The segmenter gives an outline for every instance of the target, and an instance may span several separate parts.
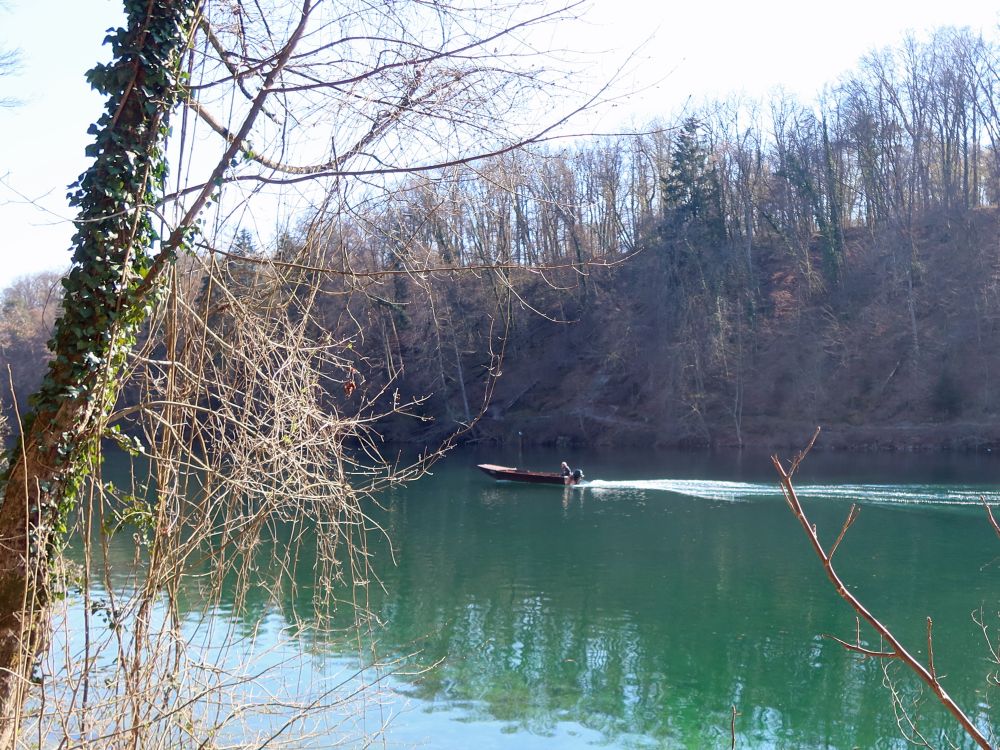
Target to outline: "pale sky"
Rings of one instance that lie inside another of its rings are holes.
[[[795,0],[719,0],[687,1],[593,0],[583,26],[557,33],[552,44],[591,52],[610,75],[629,51],[643,45],[633,63],[634,75],[622,83],[640,92],[607,113],[600,121],[581,123],[583,130],[618,128],[630,118],[637,123],[678,111],[689,97],[699,101],[742,92],[757,99],[780,87],[809,101],[870,49],[898,44],[906,31],[921,33],[942,25],[968,26],[994,37],[1000,15],[995,4],[981,0],[843,0],[831,5]],[[83,73],[96,62],[107,60],[108,51],[100,46],[107,29],[121,23],[121,0],[0,0],[0,47],[21,49],[20,74],[0,79],[0,96],[20,99],[20,105],[0,111],[0,289],[21,274],[65,268],[72,229],[65,189],[86,166],[83,151],[89,141],[86,129],[99,115],[102,103],[86,84]]]

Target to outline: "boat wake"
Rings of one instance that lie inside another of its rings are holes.
[[[796,491],[800,499],[818,499],[835,501],[898,505],[979,505],[982,497],[991,503],[1000,502],[1000,493],[996,489],[954,488],[944,485],[918,484],[902,485],[851,484],[825,485],[796,485]],[[585,482],[581,487],[599,492],[634,491],[666,492],[698,498],[731,502],[739,502],[754,499],[782,497],[778,484],[701,480],[651,479],[616,481],[596,480]]]
[[[722,481],[653,479],[651,480],[637,480],[615,481],[595,480],[583,483],[582,487],[598,491],[660,491],[706,499],[734,501],[771,496],[780,496],[780,489],[775,485]]]

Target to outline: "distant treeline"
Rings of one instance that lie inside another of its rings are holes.
[[[593,439],[740,444],[819,422],[858,427],[991,420],[999,405],[988,374],[1000,366],[994,321],[1000,319],[996,220],[1000,191],[1000,44],[963,29],[946,28],[869,55],[809,104],[781,94],[764,102],[735,99],[704,104],[673,121],[652,123],[643,132],[512,152],[489,161],[407,178],[388,193],[331,196],[324,212],[264,251],[247,231],[202,267],[183,265],[205,313],[225,327],[225,311],[210,291],[217,281],[265,306],[292,295],[315,316],[316,334],[341,338],[356,374],[337,375],[386,400],[432,396],[414,410],[432,418],[435,435],[472,420],[488,399],[491,409],[472,434],[502,440],[527,430],[534,440]],[[427,437],[427,422],[389,421],[384,431],[391,437]],[[957,442],[976,447],[993,439],[987,436]],[[916,440],[955,443],[938,435]]]
[[[1000,197],[1000,47],[968,30],[946,28],[923,41],[910,37],[900,47],[868,54],[855,71],[827,89],[810,105],[782,95],[763,103],[735,100],[707,104],[675,123],[654,123],[646,134],[599,138],[571,148],[508,156],[413,182],[361,219],[372,244],[371,263],[389,269],[403,262],[469,265],[504,263],[532,265],[605,259],[631,252],[649,243],[652,227],[665,221],[674,229],[697,226],[716,242],[726,244],[752,269],[757,238],[778,239],[808,267],[808,247],[818,235],[827,265],[817,270],[827,283],[837,283],[845,229],[862,226],[874,234],[887,227],[902,228],[928,212],[996,205]]]
[[[869,55],[810,104],[782,95],[762,103],[736,99],[706,104],[672,122],[653,123],[644,133],[597,138],[562,149],[550,147],[410,180],[388,198],[338,215],[320,254],[320,265],[395,272],[352,296],[354,320],[364,320],[369,347],[396,377],[402,362],[411,393],[435,393],[427,409],[445,424],[474,415],[499,337],[496,322],[511,314],[504,376],[480,435],[508,437],[527,424],[540,439],[628,436],[669,442],[742,443],[747,431],[765,439],[789,422],[823,421],[853,425],[986,418],[995,409],[992,388],[982,380],[997,304],[994,209],[1000,199],[1000,46],[965,29],[945,29]],[[326,280],[327,291],[358,291],[360,285]],[[474,270],[475,274],[440,273],[448,268]]]

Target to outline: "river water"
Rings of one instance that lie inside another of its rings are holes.
[[[385,495],[372,513],[388,537],[369,536],[369,552],[381,582],[367,589],[379,657],[397,664],[378,673],[383,694],[337,735],[351,747],[350,731],[371,733],[387,722],[374,747],[479,748],[730,748],[786,748],[905,748],[881,662],[853,655],[823,634],[855,639],[854,613],[835,593],[782,498],[768,456],[746,453],[562,452],[462,449],[435,466],[432,475]],[[927,658],[927,617],[933,618],[934,661],[951,695],[984,727],[999,722],[997,674],[979,618],[996,642],[1000,623],[1000,540],[988,524],[979,497],[997,500],[1000,460],[992,457],[812,453],[796,475],[800,497],[827,544],[835,540],[852,501],[861,505],[861,515],[840,545],[835,562],[848,587],[921,658]],[[271,654],[266,689],[293,692],[301,681],[351,672],[358,645],[289,628],[294,612],[307,612],[310,587],[304,583],[281,601],[248,601],[262,627],[225,605],[206,612],[192,605],[191,630],[206,633],[246,628],[254,648]],[[890,662],[887,677],[931,747],[972,746],[905,670]],[[478,461],[554,470],[564,458],[587,474],[579,487],[525,486],[494,481],[473,468]],[[309,658],[286,675],[279,669],[285,654],[297,649]],[[862,640],[873,649],[880,643],[863,628]],[[326,746],[332,737],[320,732],[315,746]],[[70,630],[80,629],[70,601]]]

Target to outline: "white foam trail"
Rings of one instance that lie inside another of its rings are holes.
[[[982,497],[992,504],[1000,499],[1000,494],[995,490],[960,488],[944,485],[915,484],[911,485],[886,485],[849,484],[845,485],[808,485],[797,488],[797,492],[803,497],[873,503],[917,505],[923,504],[938,505],[979,505]]]
[[[924,484],[902,485],[851,484],[825,485],[804,485],[795,487],[801,499],[815,499],[878,504],[925,505],[979,505],[983,496],[990,503],[1000,502],[1000,491]],[[734,502],[757,498],[780,497],[781,491],[777,483],[756,483],[704,480],[650,479],[617,481],[595,480],[584,483],[581,487],[598,491],[654,491],[669,492],[698,498]]]
[[[638,480],[616,481],[595,480],[585,483],[587,488],[602,490],[642,490],[671,492],[698,498],[731,501],[736,501],[751,497],[780,496],[780,490],[776,484],[759,484],[739,482],[703,480],[653,479],[651,480]]]

